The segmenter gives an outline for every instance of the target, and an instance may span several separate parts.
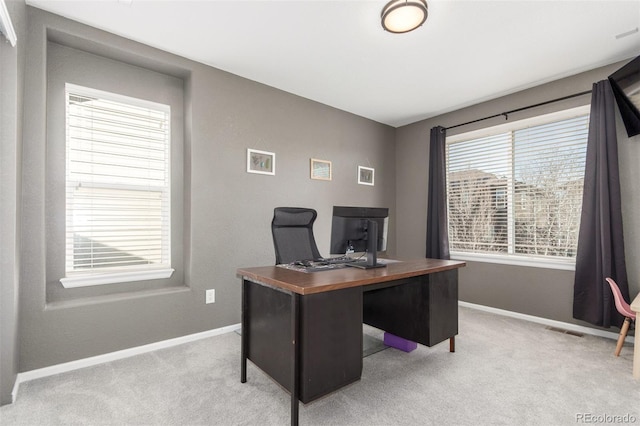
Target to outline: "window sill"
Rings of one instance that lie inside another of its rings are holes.
[[[60,281],[64,288],[74,288],[109,284],[148,280],[169,278],[175,270],[171,268],[166,268],[162,269],[158,269],[139,271],[115,272],[75,276],[62,278]]]
[[[472,253],[464,252],[451,252],[450,256],[452,260],[459,260],[501,264],[508,265],[532,267],[551,269],[566,270],[575,271],[575,259],[557,259],[539,258],[523,256]]]

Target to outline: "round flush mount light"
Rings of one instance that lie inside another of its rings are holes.
[[[393,0],[386,4],[381,13],[381,23],[383,28],[387,31],[394,33],[404,33],[409,32],[421,26],[426,21],[428,14],[428,9],[426,0]]]

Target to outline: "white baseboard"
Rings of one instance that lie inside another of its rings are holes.
[[[60,364],[20,373],[17,376],[12,393],[12,402],[15,402],[20,384],[32,380],[46,377],[83,368],[130,357],[195,341],[235,331],[241,328],[241,323],[219,328],[166,340],[96,356],[82,359]]]
[[[566,330],[617,340],[619,336],[618,333],[597,329],[579,325],[530,315],[477,304],[462,301],[458,301],[459,306],[466,307],[505,316],[524,320]],[[634,339],[632,336],[628,335],[624,342],[634,343]]]
[[[15,402],[20,384],[29,381],[100,364],[179,345],[186,343],[235,331],[241,328],[241,323],[233,325],[149,344],[105,354],[29,371],[18,374],[12,393],[12,402]],[[616,333],[573,324],[491,307],[467,302],[459,301],[460,306],[492,313],[577,332],[617,340],[618,334]],[[633,344],[634,340],[632,336],[627,336],[626,341]]]

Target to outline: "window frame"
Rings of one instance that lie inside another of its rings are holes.
[[[165,218],[167,227],[166,242],[161,244],[161,251],[165,252],[167,262],[159,265],[148,265],[142,266],[98,269],[74,271],[68,271],[67,249],[65,249],[65,276],[60,279],[61,284],[66,288],[73,288],[109,284],[158,279],[170,278],[175,270],[172,266],[172,245],[171,241],[172,227],[172,190],[172,165],[171,154],[172,150],[171,123],[171,106],[169,105],[101,90],[65,82],[65,111],[64,115],[65,129],[65,152],[67,152],[69,143],[67,131],[68,121],[68,110],[69,106],[67,93],[71,92],[75,94],[103,99],[132,106],[152,109],[167,113],[168,139],[167,145],[166,172],[167,182],[166,187],[167,213]],[[65,189],[68,183],[67,168],[69,167],[65,158]],[[67,210],[65,209],[65,222],[68,221]],[[65,230],[65,247],[68,243]],[[117,184],[112,187],[123,187]]]
[[[509,253],[479,253],[451,250],[450,255],[452,259],[459,260],[520,266],[575,271],[575,257],[570,258],[566,257],[537,256]],[[573,118],[590,114],[590,104],[563,110],[507,123],[462,133],[446,137],[446,145],[466,140],[477,139],[502,133],[511,132],[525,128]],[[449,194],[447,188],[446,195],[447,214],[449,217]],[[511,246],[514,237],[510,229],[508,233],[509,245]],[[512,203],[512,208],[516,208],[511,196],[507,193],[508,203]],[[446,171],[448,179],[448,167]]]

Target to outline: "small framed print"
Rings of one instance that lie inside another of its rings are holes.
[[[374,176],[375,170],[372,168],[365,167],[361,166],[358,166],[358,184],[374,186]]]
[[[270,152],[251,149],[247,149],[247,173],[253,173],[271,175],[275,175],[275,153]]]
[[[332,181],[332,170],[331,161],[321,160],[312,158],[310,161],[310,175],[311,179]]]

